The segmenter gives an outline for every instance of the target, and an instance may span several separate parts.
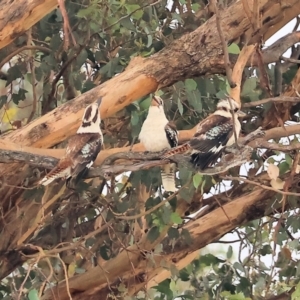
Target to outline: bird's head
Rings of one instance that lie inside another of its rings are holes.
[[[246,116],[246,114],[240,110],[240,103],[236,102],[234,99],[230,98],[225,98],[227,99],[221,99],[218,103],[216,112],[224,112],[229,114],[232,115],[232,113],[238,116],[238,117],[242,117]]]
[[[78,133],[90,133],[99,132],[100,130],[100,125],[101,121],[99,109],[102,100],[101,96],[98,100],[91,104],[87,106],[82,117],[82,123],[80,127],[77,132]]]

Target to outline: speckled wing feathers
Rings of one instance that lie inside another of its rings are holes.
[[[171,148],[177,147],[178,145],[178,133],[176,127],[176,126],[173,122],[169,122],[165,127],[166,136],[170,145]]]
[[[206,119],[199,123],[197,130],[194,136],[189,143],[193,151],[191,157],[191,161],[194,165],[202,170],[215,163],[220,156],[221,156],[222,152],[233,133],[233,122],[231,118],[227,118],[223,116],[219,115],[211,115]]]
[[[84,173],[87,169],[91,167],[101,149],[102,141],[100,133],[84,133],[82,134],[77,134],[70,138],[68,144],[64,158],[61,159],[56,167],[42,179],[39,183],[45,185],[47,185],[57,178],[63,177],[68,178],[73,177],[78,180]]]

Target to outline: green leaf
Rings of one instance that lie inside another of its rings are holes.
[[[245,272],[245,270],[242,264],[238,262],[235,262],[233,265],[233,269],[234,267],[237,271],[238,270],[242,272]]]
[[[201,5],[197,3],[193,3],[195,4],[192,4],[192,9],[195,13],[196,12],[201,8]]]
[[[233,43],[228,47],[228,53],[235,54],[239,54],[240,52],[239,46],[237,44]]]
[[[147,35],[147,39],[148,39],[146,47],[148,48],[152,45],[153,39],[151,34],[147,26],[146,25],[144,29]]]
[[[207,266],[219,264],[220,262],[224,262],[224,260],[222,260],[215,256],[211,254],[208,254],[200,256],[199,261],[200,263],[205,265]]]
[[[185,86],[188,91],[192,91],[196,90],[197,86],[197,84],[195,80],[191,79],[186,79],[185,82]]]
[[[83,85],[82,91],[80,92],[84,93],[90,90],[96,86],[92,81],[88,79],[88,81],[87,79]]]
[[[300,298],[300,283],[298,283],[295,291],[292,293],[291,298],[293,300],[299,300]]]
[[[195,188],[197,189],[202,181],[203,176],[200,174],[198,173],[194,175],[193,178],[193,183]]]
[[[3,95],[1,96],[0,97],[0,110],[7,102],[7,95]]]
[[[285,161],[281,163],[278,165],[278,167],[280,171],[280,175],[282,175],[286,173],[288,171],[290,171],[290,165]]]
[[[21,70],[20,69],[18,65],[16,65],[8,69],[7,75],[7,79],[6,86],[7,86],[13,81],[18,78],[21,78],[22,76]]]
[[[135,4],[126,4],[125,7],[127,11],[128,14],[132,14],[130,13],[135,12],[131,15],[134,19],[139,20],[143,15],[143,11],[139,5]]]
[[[38,300],[40,299],[38,295],[38,291],[35,289],[33,289],[29,291],[28,295],[28,299],[31,300]]]
[[[233,249],[231,245],[228,247],[227,255],[227,259],[230,259],[232,257],[233,253]]]
[[[40,67],[36,67],[35,70],[35,76],[37,81],[41,81],[43,74],[42,69]]]
[[[159,234],[159,228],[157,226],[153,226],[155,227],[152,227],[148,233],[147,237],[150,242],[154,242],[159,236],[160,232]]]
[[[173,293],[171,289],[170,288],[170,284],[171,280],[169,279],[167,279],[163,281],[158,285],[153,287],[155,289],[159,292],[162,293],[162,294],[167,296],[167,299],[173,299]],[[165,300],[165,297],[164,298]]]
[[[191,91],[187,91],[186,95],[187,95],[188,102],[190,103],[197,112],[201,113],[203,108],[202,107],[202,103],[200,91],[197,89],[198,90]]]
[[[136,32],[136,28],[133,24],[130,17],[125,17],[127,18],[122,19],[120,22],[121,25],[127,29],[132,31]]]
[[[248,78],[245,82],[243,86],[242,92],[241,95],[244,96],[249,96],[249,94],[253,93],[256,88],[257,84],[257,78],[255,77],[251,77],[253,78]]]
[[[99,250],[101,257],[105,260],[109,260],[110,258],[110,254],[111,250],[110,249],[107,245],[104,245],[100,247],[100,252]]]
[[[171,212],[169,207],[165,206],[164,206],[160,209],[162,209],[162,217],[163,223],[167,225],[167,223],[168,225],[171,217]]]
[[[168,235],[170,239],[178,239],[179,237],[179,232],[177,228],[171,227],[170,227],[168,231]]]
[[[286,161],[289,165],[290,166],[291,166],[293,161],[290,155],[286,154],[285,157]]]
[[[188,268],[183,268],[185,269],[180,270],[179,274],[179,278],[183,281],[189,281],[190,279],[190,274],[187,269]]]
[[[138,124],[139,120],[139,116],[137,111],[132,111],[131,116],[131,124],[134,126]]]
[[[60,36],[60,33],[57,33],[59,34],[55,34],[51,39],[50,46],[51,50],[52,48],[55,52],[58,48],[59,49],[60,46],[62,42],[62,40]]]
[[[267,245],[265,245],[260,249],[258,253],[262,255],[263,256],[267,255],[268,254],[272,254],[272,252],[273,252],[271,247],[268,243]]]
[[[182,224],[183,222],[182,218],[177,214],[179,213],[173,212],[171,215],[171,221],[175,224]]]
[[[178,96],[177,104],[178,108],[180,114],[183,115],[183,106],[181,102],[181,100]]]
[[[86,62],[88,55],[87,51],[84,48],[79,54],[76,59],[76,64],[78,67],[79,68]]]
[[[186,244],[191,245],[192,245],[192,241],[193,242],[190,234],[188,230],[186,229],[182,229],[181,234],[181,236],[186,243]]]
[[[75,272],[78,274],[81,274],[86,273],[86,269],[82,268],[75,268]]]
[[[24,94],[28,93],[28,91],[24,89],[20,88],[18,92],[19,102],[21,100],[25,100],[26,99],[26,95]],[[17,104],[16,101],[15,103]]]

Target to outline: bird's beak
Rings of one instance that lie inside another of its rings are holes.
[[[158,98],[155,96],[152,97],[151,106],[160,106],[160,102]]]
[[[102,101],[102,97],[100,97],[96,102],[96,103],[98,106],[99,107]]]
[[[245,117],[247,114],[240,110],[237,112],[238,117]]]

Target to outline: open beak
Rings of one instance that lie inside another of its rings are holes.
[[[158,97],[154,96],[152,97],[151,106],[160,106],[161,104],[160,99]]]
[[[96,102],[98,106],[99,107],[102,101],[102,97],[100,97]]]
[[[237,112],[238,117],[242,117],[241,118],[246,116],[247,114],[240,110]]]
[[[157,98],[157,96],[153,96],[153,98],[157,103],[159,106],[161,104],[160,99]]]

